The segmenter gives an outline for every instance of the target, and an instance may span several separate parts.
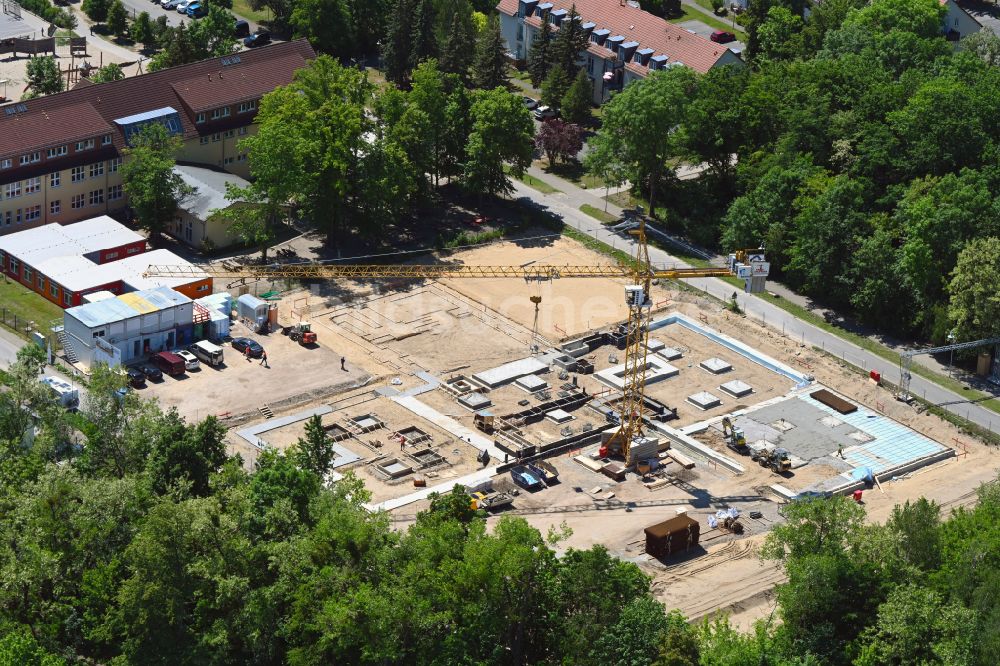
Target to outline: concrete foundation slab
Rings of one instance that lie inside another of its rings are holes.
[[[330,469],[335,469],[346,465],[350,465],[363,459],[360,456],[337,443],[331,445],[331,449],[335,452],[336,455]]]
[[[527,375],[514,381],[515,385],[528,393],[533,393],[548,387],[548,383],[536,375]]]
[[[719,398],[708,392],[703,391],[687,397],[686,400],[691,404],[703,410],[711,409],[720,405],[721,401]]]
[[[475,392],[471,392],[459,397],[458,400],[459,404],[471,410],[476,411],[480,410],[492,405],[491,399],[481,393]]]
[[[679,369],[657,356],[647,356],[644,380],[647,385],[678,375]],[[624,385],[625,364],[620,364],[595,373],[594,376],[603,383],[615,389],[622,390]]]
[[[512,382],[518,378],[526,375],[542,373],[548,371],[548,366],[537,359],[529,357],[515,361],[472,375],[474,380],[489,388],[496,388]]]
[[[650,339],[646,345],[648,352],[652,353],[656,353],[665,347],[665,343],[659,340]]]
[[[655,353],[669,361],[673,361],[682,358],[683,354],[681,351],[675,348],[664,346]]]
[[[753,389],[750,385],[740,380],[733,380],[728,382],[724,383],[719,386],[720,390],[734,397],[738,398],[743,397],[752,393]]]
[[[729,363],[717,357],[713,357],[699,363],[699,366],[713,374],[721,374],[732,370],[732,365]]]
[[[563,423],[574,419],[573,415],[561,409],[556,409],[546,413],[546,418],[557,423]]]

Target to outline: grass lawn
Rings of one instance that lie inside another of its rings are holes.
[[[587,173],[580,161],[574,160],[567,162],[558,162],[553,165],[548,165],[547,160],[539,165],[547,172],[571,182],[585,189],[596,189],[605,187],[605,181],[600,177]]]
[[[559,190],[548,183],[537,178],[525,172],[519,179],[523,183],[543,193],[548,194],[559,192],[561,191]],[[509,174],[510,172],[506,165],[504,168]]]
[[[264,21],[269,21],[273,18],[271,12],[267,9],[255,10],[250,7],[248,0],[233,0],[232,13],[259,24]]]
[[[606,212],[599,208],[597,208],[588,204],[584,204],[579,207],[581,211],[605,224],[617,221],[617,217]]]
[[[731,21],[716,17],[707,15],[682,4],[683,13],[679,17],[668,19],[672,23],[680,23],[692,20],[697,20],[715,29],[733,32],[740,41],[745,43],[747,38],[746,34],[739,28],[734,29]]]
[[[0,282],[0,314],[9,327],[14,325],[14,315],[18,317],[18,334],[23,337],[27,337],[24,333],[24,327],[28,321],[34,321],[38,330],[47,331],[49,324],[54,320],[62,320],[63,310],[43,297],[21,285],[6,278]]]

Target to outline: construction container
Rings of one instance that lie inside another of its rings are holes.
[[[241,319],[249,321],[253,323],[255,329],[260,329],[268,320],[270,305],[269,303],[249,294],[244,294],[237,299],[237,305],[238,315]]]
[[[661,558],[666,557],[689,550],[698,544],[700,532],[700,525],[697,521],[686,515],[678,515],[673,518],[649,527],[644,530],[646,541],[645,552],[654,557]]]

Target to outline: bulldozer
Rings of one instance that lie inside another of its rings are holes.
[[[314,344],[317,340],[317,334],[311,330],[311,322],[299,322],[290,327],[288,334],[291,340],[299,342],[302,345]]]
[[[743,430],[734,426],[730,418],[727,416],[722,419],[722,429],[725,440],[728,447],[739,454],[746,455],[750,453]]]
[[[788,451],[782,448],[777,448],[770,444],[765,443],[765,445],[758,448],[751,448],[751,459],[757,462],[763,467],[767,467],[776,473],[788,472],[791,468],[791,462]]]

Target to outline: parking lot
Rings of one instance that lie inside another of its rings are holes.
[[[250,337],[263,346],[267,353],[269,368],[262,365],[259,359],[248,360],[233,349],[229,343],[224,344],[225,364],[215,367],[202,363],[200,368],[176,377],[167,376],[159,383],[149,382],[137,391],[145,398],[157,398],[164,408],[176,407],[179,413],[189,419],[201,419],[212,414],[225,418],[253,412],[266,405],[276,408],[284,403],[318,398],[366,381],[369,375],[348,360],[343,371],[338,353],[320,343],[304,347],[277,332],[266,335],[251,334],[240,323],[233,323],[232,337]]]

